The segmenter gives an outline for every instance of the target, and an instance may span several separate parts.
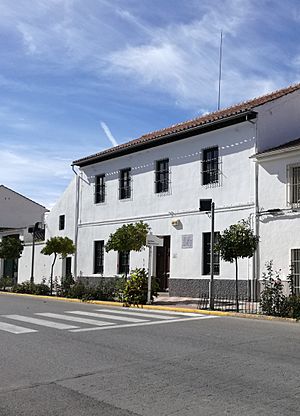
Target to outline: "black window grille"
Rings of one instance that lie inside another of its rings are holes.
[[[131,198],[131,169],[129,168],[125,168],[127,169],[122,169],[120,172],[120,180],[119,195],[119,199],[127,199]]]
[[[293,294],[299,296],[300,294],[300,249],[292,249],[291,252],[291,268],[293,288]]]
[[[204,149],[203,152],[202,169],[203,167],[202,174],[202,181],[203,185],[211,184],[220,182],[219,181],[219,151],[218,147],[214,147],[212,148]]]
[[[289,167],[289,173],[290,179],[289,177],[290,195],[290,204],[294,206],[295,207],[299,207],[300,205],[300,166],[293,166]]]
[[[94,244],[94,274],[103,274],[104,266],[104,241],[102,240],[98,241],[95,241]]]
[[[207,233],[203,233],[203,275],[209,275],[210,273],[210,258],[211,246],[210,248],[211,242],[211,234],[212,233],[208,232]],[[215,251],[214,252],[214,273],[215,275],[219,275],[220,271],[220,259],[219,252]],[[214,236],[214,240],[216,244],[219,236],[219,232],[215,232]]]
[[[59,230],[64,230],[65,226],[65,215],[60,215],[59,218]]]
[[[95,203],[104,203],[105,201],[105,174],[101,175],[99,175],[95,177]]]
[[[162,160],[156,161],[155,182],[155,192],[157,193],[161,193],[168,192],[169,190],[169,159],[166,159]]]
[[[118,274],[123,274],[127,275],[129,274],[130,262],[130,251],[122,251],[118,252]]]

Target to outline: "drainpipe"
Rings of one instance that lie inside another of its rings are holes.
[[[80,186],[80,177],[76,171],[75,170],[74,166],[72,164],[72,169],[76,176],[75,185],[76,189],[75,194],[75,199],[74,220],[74,243],[75,247],[74,260],[74,265],[73,270],[75,280],[77,277],[77,270],[78,254],[77,250],[78,240],[78,230],[79,210],[79,206]]]
[[[257,160],[254,161],[255,165],[254,169],[255,171],[254,194],[255,201],[254,214],[254,234],[259,237],[259,166]],[[252,277],[251,298],[252,302],[257,300],[257,284],[259,276],[259,242],[254,254],[253,259]],[[258,151],[257,143],[258,141],[257,124],[256,122],[254,127],[255,131],[255,155]]]

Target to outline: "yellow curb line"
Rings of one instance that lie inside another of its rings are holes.
[[[193,313],[209,315],[224,317],[246,318],[250,319],[276,321],[283,321],[291,323],[300,323],[296,319],[254,314],[245,314],[234,312],[228,312],[207,310],[197,309],[178,307],[171,307],[159,305],[142,305],[134,306],[136,305],[125,306],[122,302],[94,300],[84,301],[80,299],[74,298],[68,298],[53,296],[37,295],[20,293],[4,292],[0,292],[0,295],[8,295],[29,297],[42,299],[63,301],[77,303],[81,303],[111,306],[115,306],[151,310],[157,310],[189,313]]]

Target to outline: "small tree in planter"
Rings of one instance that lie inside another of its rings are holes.
[[[53,284],[53,272],[55,263],[58,255],[59,255],[63,258],[67,257],[67,255],[74,254],[76,249],[74,245],[72,240],[67,237],[53,237],[48,239],[45,246],[41,251],[42,254],[51,256],[50,255],[54,254],[54,258],[51,266],[50,279],[50,293],[52,296]]]
[[[145,247],[147,234],[149,233],[150,228],[148,224],[141,221],[134,224],[125,224],[121,227],[116,230],[115,233],[110,234],[109,238],[105,246],[106,253],[112,250],[120,252],[141,251]]]
[[[218,243],[216,244],[216,248],[220,253],[222,259],[226,261],[231,263],[235,262],[235,283],[236,305],[237,313],[239,310],[239,304],[238,273],[238,259],[241,258],[252,257],[258,245],[259,237],[255,235],[248,222],[243,220],[236,224],[232,225],[221,233],[218,239]]]

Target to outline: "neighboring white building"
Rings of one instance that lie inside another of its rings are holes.
[[[27,229],[37,223],[44,224],[44,216],[47,211],[45,207],[10,189],[3,185],[0,185],[0,241],[7,236],[13,236],[17,238],[27,239],[31,239],[28,234]],[[18,260],[0,260],[0,276],[3,275],[13,277],[16,281],[18,277]]]
[[[242,219],[250,218],[256,233],[261,236],[259,249],[254,259],[240,260],[240,288],[242,293],[255,292],[265,261],[275,258],[279,242],[268,238],[261,211],[275,206],[277,202],[276,196],[281,184],[275,181],[271,193],[267,183],[274,179],[261,165],[259,159],[261,153],[300,137],[300,84],[252,100],[158,131],[145,135],[140,138],[74,162],[78,174],[59,202],[47,217],[46,226],[46,236],[67,235],[76,243],[77,251],[71,267],[75,276],[97,279],[101,276],[108,277],[123,273],[127,267],[148,267],[148,250],[137,253],[105,253],[104,246],[110,234],[124,224],[141,220],[149,224],[153,233],[164,238],[164,247],[155,249],[154,270],[162,289],[169,289],[171,295],[197,296],[208,291],[209,267],[210,216],[199,210],[200,200],[212,199],[216,206],[215,231],[219,232]],[[216,255],[215,282],[216,292],[222,294],[234,292],[234,266],[219,260]],[[65,272],[65,264],[58,263],[56,272],[61,275]],[[59,230],[59,219],[63,214],[65,219],[65,230]],[[289,264],[290,259],[281,254],[279,259]],[[25,265],[28,261],[25,253],[22,259]],[[297,221],[297,215],[293,215],[293,222]],[[279,240],[284,244],[284,237]]]

